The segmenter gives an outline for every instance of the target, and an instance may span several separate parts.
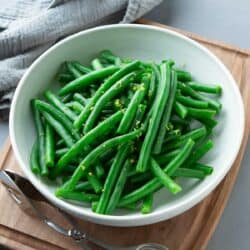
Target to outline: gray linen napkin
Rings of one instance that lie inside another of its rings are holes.
[[[8,116],[8,112],[15,88],[23,74],[30,64],[40,55],[57,41],[62,38],[73,33],[98,25],[119,22],[127,23],[132,22],[146,13],[161,2],[163,0],[15,0],[11,1],[5,1],[0,10],[0,27],[3,31],[0,34],[0,119],[6,119]]]

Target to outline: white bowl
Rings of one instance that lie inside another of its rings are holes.
[[[168,219],[181,213],[192,207],[208,195],[220,182],[232,166],[240,147],[244,129],[244,111],[241,96],[233,78],[221,61],[208,50],[198,43],[178,33],[165,29],[142,25],[108,25],[80,32],[65,39],[53,46],[36,60],[25,73],[16,90],[10,113],[10,136],[14,152],[18,162],[24,173],[36,188],[47,198],[58,207],[78,217],[100,224],[116,226],[131,226],[144,225]],[[183,191],[176,195],[170,195],[164,188],[156,194],[153,213],[144,216],[139,212],[120,211],[114,215],[101,215],[93,213],[90,208],[73,204],[56,198],[53,193],[55,187],[50,183],[46,183],[31,172],[29,162],[31,147],[35,139],[35,130],[30,107],[30,100],[42,94],[45,89],[52,88],[54,77],[61,63],[66,60],[78,60],[86,64],[103,49],[110,49],[116,54],[125,58],[136,58],[144,60],[154,60],[158,62],[167,58],[173,58],[179,66],[185,65],[185,69],[192,72],[196,79],[202,82],[213,83],[219,83],[223,88],[223,94],[221,100],[223,108],[219,118],[219,124],[216,128],[213,137],[215,146],[203,161],[214,166],[214,173],[201,182],[190,180],[182,180]]]

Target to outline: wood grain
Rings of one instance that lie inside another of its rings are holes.
[[[169,220],[151,225],[141,227],[127,228],[117,228],[98,225],[85,221],[78,221],[79,225],[89,233],[106,242],[126,246],[148,241],[161,243],[166,245],[172,250],[198,250],[205,249],[217,225],[225,207],[235,182],[245,150],[250,130],[250,119],[247,115],[244,138],[238,155],[230,171],[221,183],[207,198],[191,209],[184,213]],[[79,249],[72,241],[61,236],[49,229],[39,221],[33,219],[22,213],[19,208],[15,205],[7,194],[5,189],[0,184],[0,243],[7,245],[14,249],[74,249]],[[230,70],[238,83],[243,97],[244,103],[245,111],[249,113],[250,101],[250,52],[218,42],[208,40],[204,38],[190,33],[177,30],[182,33],[201,43],[219,57]],[[20,172],[10,145],[8,140],[2,152],[2,157],[0,161],[0,166]],[[165,28],[166,26],[146,20],[138,21],[145,24],[159,26]],[[52,217],[56,218],[58,214],[54,213]]]

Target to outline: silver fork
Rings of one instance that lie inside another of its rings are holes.
[[[168,250],[168,248],[160,244],[154,243],[147,243],[134,246],[126,247],[112,246],[102,242],[92,237],[85,232],[82,231],[75,227],[76,222],[72,217],[60,210],[56,208],[46,199],[42,196],[26,178],[11,171],[7,170],[0,170],[0,181],[6,188],[10,196],[23,211],[27,214],[33,217],[38,218],[43,221],[46,225],[58,233],[71,238],[84,249],[89,250],[96,249],[105,250]],[[39,209],[35,205],[35,201],[41,201],[45,203],[51,207],[55,209],[69,222],[70,226],[69,228],[62,227],[60,224],[50,219]]]

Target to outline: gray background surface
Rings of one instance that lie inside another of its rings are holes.
[[[160,6],[144,17],[179,28],[199,34],[209,38],[224,41],[240,47],[250,49],[250,0],[219,0],[221,1],[213,0],[173,0],[165,0]],[[249,196],[250,184],[250,169],[247,164],[250,157],[250,143],[249,143],[241,169],[235,186],[227,206],[219,224],[208,246],[208,250],[249,250],[250,220],[250,200]],[[0,122],[0,146],[2,146],[8,134],[8,123]]]

